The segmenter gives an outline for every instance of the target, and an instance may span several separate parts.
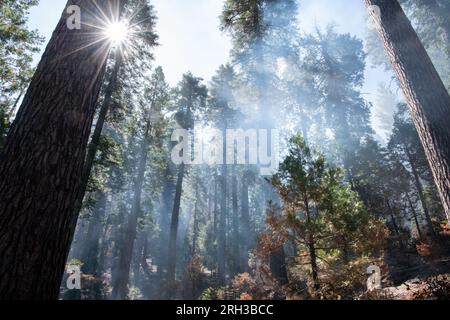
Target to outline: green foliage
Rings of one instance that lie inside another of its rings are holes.
[[[225,290],[225,288],[208,288],[203,292],[199,298],[199,300],[219,300],[223,299]]]
[[[363,267],[368,264],[358,264],[361,259],[379,254],[386,236],[384,224],[369,213],[357,194],[343,182],[342,171],[327,164],[324,156],[308,147],[303,138],[297,135],[290,140],[289,153],[281,164],[278,172],[272,177],[272,183],[283,200],[280,214],[275,206],[269,211],[268,229],[260,240],[260,249],[263,253],[272,252],[281,246],[289,242],[295,243],[299,250],[298,256],[295,257],[298,264],[303,264],[306,256],[310,256],[312,249],[319,260],[321,272],[328,276],[343,277],[346,273],[342,270],[349,270],[355,263],[359,265],[359,272],[364,272]]]
[[[33,55],[38,52],[44,39],[34,30],[30,30],[27,25],[28,17],[30,8],[38,4],[38,0],[4,0],[0,7],[0,147],[3,143],[3,140],[8,130],[10,119],[20,99],[23,95],[30,80],[35,70],[32,65]]]

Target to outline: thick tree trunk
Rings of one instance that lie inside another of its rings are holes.
[[[176,258],[177,254],[176,250],[179,220],[180,209],[182,192],[182,187],[184,178],[185,170],[185,165],[183,162],[179,167],[176,189],[171,221],[168,252],[168,257],[167,280],[169,287],[174,283],[175,279],[176,267]],[[167,297],[171,297],[172,293],[170,289]]]
[[[412,115],[430,165],[438,191],[440,195],[447,218],[450,219],[450,97],[444,85],[416,33],[397,0],[365,0],[366,6],[378,6],[381,13],[380,18],[375,15],[376,10],[370,10],[376,21],[377,27],[408,102]]]
[[[75,207],[86,150],[109,49],[107,41],[98,41],[101,36],[95,26],[100,24],[99,17],[110,13],[113,2],[106,0],[89,1],[83,0],[70,0],[67,5],[78,5],[83,13],[81,30],[69,30],[66,23],[67,15],[63,14],[39,64],[10,131],[0,159],[0,299],[57,299],[62,278],[77,218]]]

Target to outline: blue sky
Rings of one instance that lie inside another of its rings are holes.
[[[153,0],[152,2],[156,9],[158,18],[157,27],[157,32],[160,38],[160,45],[155,51],[156,64],[160,65],[164,68],[168,81],[173,85],[177,84],[182,74],[188,71],[192,71],[196,75],[209,80],[219,65],[227,62],[231,46],[228,37],[219,30],[219,17],[222,7],[222,0]],[[48,40],[61,15],[65,5],[66,0],[40,0],[40,5],[32,9],[29,22],[30,26],[40,31]],[[37,61],[40,55],[36,55]]]
[[[183,73],[190,71],[206,80],[210,79],[220,65],[228,61],[231,46],[230,39],[219,30],[219,17],[223,4],[223,0],[152,0],[158,15],[157,31],[159,35],[161,45],[155,51],[155,63],[162,66],[171,85],[175,85],[180,80]],[[313,30],[314,26],[325,27],[331,23],[335,24],[339,32],[350,33],[364,39],[366,30],[367,18],[363,0],[300,0],[300,8],[299,19],[302,30],[306,32]],[[66,1],[62,0],[40,0],[40,5],[32,9],[29,22],[30,26],[39,30],[48,40],[60,17]],[[378,126],[376,117],[377,109],[377,90],[380,82],[390,83],[391,76],[380,69],[372,69],[369,62],[366,72],[366,80],[363,90],[365,98],[374,104],[374,127]],[[40,56],[36,55],[36,62]]]

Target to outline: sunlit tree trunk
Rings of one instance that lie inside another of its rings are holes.
[[[450,219],[450,97],[431,60],[416,33],[397,0],[365,0],[366,5],[373,9],[376,5],[380,10],[380,18],[376,14],[377,10],[370,10],[375,20],[379,32],[410,108],[412,116],[427,156],[442,203],[448,219]]]
[[[77,218],[75,211],[86,150],[109,49],[107,41],[99,41],[97,26],[105,15],[113,11],[108,8],[115,2],[107,0],[90,1],[82,0],[70,0],[67,5],[78,5],[83,13],[81,30],[67,28],[66,20],[68,16],[63,14],[39,64],[10,131],[0,158],[0,299],[57,299],[62,278]]]

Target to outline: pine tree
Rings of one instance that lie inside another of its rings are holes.
[[[149,149],[152,142],[157,141],[163,128],[162,113],[168,102],[168,86],[161,68],[157,68],[152,75],[145,93],[145,99],[141,101],[142,115],[142,120],[143,125],[140,129],[141,133],[140,142],[138,148],[137,169],[133,180],[132,191],[133,195],[130,212],[125,229],[125,235],[120,254],[118,264],[119,271],[121,275],[113,285],[112,299],[125,299],[128,292],[127,287],[132,259],[133,250],[137,234],[138,220],[141,215],[141,207],[143,188],[145,180],[149,157]]]
[[[189,131],[193,131],[194,122],[199,111],[205,108],[207,95],[207,88],[201,83],[202,79],[194,76],[190,73],[186,73],[183,77],[182,81],[180,82],[176,91],[176,104],[179,108],[175,117],[179,125],[183,128]],[[178,167],[177,179],[172,213],[170,227],[170,231],[168,251],[167,283],[172,286],[176,278],[177,240],[178,228],[184,177],[186,172],[186,163],[182,162]],[[170,288],[167,293],[170,297],[174,293]],[[188,152],[188,150],[183,150],[183,152]]]
[[[18,1],[10,0],[4,0],[0,7],[0,110],[0,147],[4,144],[4,140],[10,125],[10,119],[12,115],[16,110],[18,104],[23,96],[35,69],[32,66],[32,57],[34,53],[38,52],[43,39],[39,35],[37,31],[30,30],[27,25],[28,16],[30,8],[38,4],[38,0],[22,0]]]

